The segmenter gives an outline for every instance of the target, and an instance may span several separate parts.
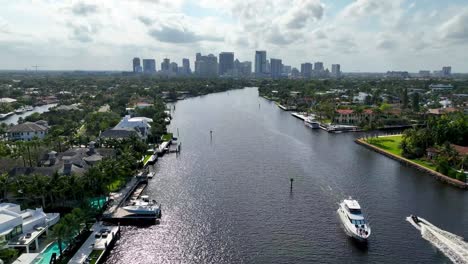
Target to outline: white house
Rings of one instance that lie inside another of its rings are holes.
[[[142,117],[131,117],[130,115],[126,115],[114,128],[115,129],[137,129],[140,133],[141,134],[143,139],[146,139],[150,133],[151,126],[152,125],[148,124],[154,121],[150,118]]]
[[[16,141],[16,140],[29,141],[36,137],[40,139],[43,139],[46,135],[48,131],[47,123],[43,123],[46,121],[39,121],[34,123],[30,122],[26,122],[21,124],[18,124],[12,127],[7,130],[9,140]]]
[[[39,248],[38,243],[38,239],[44,232],[48,232],[49,227],[57,223],[60,217],[59,213],[44,213],[42,208],[21,210],[19,205],[10,203],[0,203],[0,244],[6,243],[7,247],[18,248],[25,248],[27,253],[29,253],[29,248],[32,243],[36,243],[36,248]]]
[[[367,96],[371,96],[367,93],[363,92],[359,92],[358,95],[353,97],[353,101],[362,104],[364,103]]]

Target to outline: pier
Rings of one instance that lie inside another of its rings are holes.
[[[91,234],[81,247],[70,260],[68,263],[74,264],[91,263],[103,263],[106,256],[107,256],[117,240],[120,236],[120,226],[108,226],[101,223],[95,223],[91,229],[92,233]]]
[[[147,178],[145,174],[141,173],[141,176],[136,176],[123,188],[119,192],[111,194],[111,204],[107,210],[103,214],[102,220],[108,223],[126,225],[152,225],[158,223],[158,215],[139,215],[133,214],[129,212],[122,208],[130,200],[134,200],[139,198],[144,190],[147,186]]]

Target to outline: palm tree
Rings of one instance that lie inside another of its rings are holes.
[[[7,197],[8,188],[10,183],[9,180],[9,174],[7,173],[2,173],[4,174],[0,174],[0,186],[4,187],[3,188],[2,193],[2,199],[6,199]]]
[[[53,230],[53,237],[55,237],[58,241],[57,240],[58,243],[60,255],[62,255],[63,250],[62,245],[65,240],[66,242],[68,238],[69,240],[70,230],[70,229],[68,225],[61,219],[58,223],[54,225]]]

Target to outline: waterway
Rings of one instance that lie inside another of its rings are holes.
[[[170,154],[160,159],[156,166],[157,176],[150,181],[147,192],[162,204],[163,214],[160,225],[145,227],[124,227],[122,235],[106,263],[451,263],[448,259],[422,238],[420,233],[404,219],[411,214],[420,215],[444,230],[468,238],[468,197],[465,191],[439,182],[421,172],[353,143],[353,138],[364,135],[359,133],[330,134],[320,130],[312,130],[304,126],[302,122],[281,110],[271,102],[259,97],[255,87],[238,90],[187,99],[176,103],[170,130],[177,132],[182,143],[181,155]],[[336,214],[337,202],[351,195],[359,200],[371,224],[372,235],[367,246],[356,243],[344,234]],[[291,192],[288,180],[294,177],[294,184]]]
[[[41,113],[48,112],[50,108],[54,107],[58,104],[48,104],[46,105],[38,106],[34,107],[32,111],[22,112],[24,113],[19,114],[15,114],[10,116],[3,120],[0,120],[0,123],[11,124],[17,124],[20,117],[24,118],[37,112],[37,113]]]

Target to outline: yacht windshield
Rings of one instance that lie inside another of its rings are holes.
[[[363,220],[351,220],[352,224],[357,225],[364,225],[365,223],[365,221]]]
[[[350,213],[355,214],[361,214],[361,210],[359,209],[349,209]]]

